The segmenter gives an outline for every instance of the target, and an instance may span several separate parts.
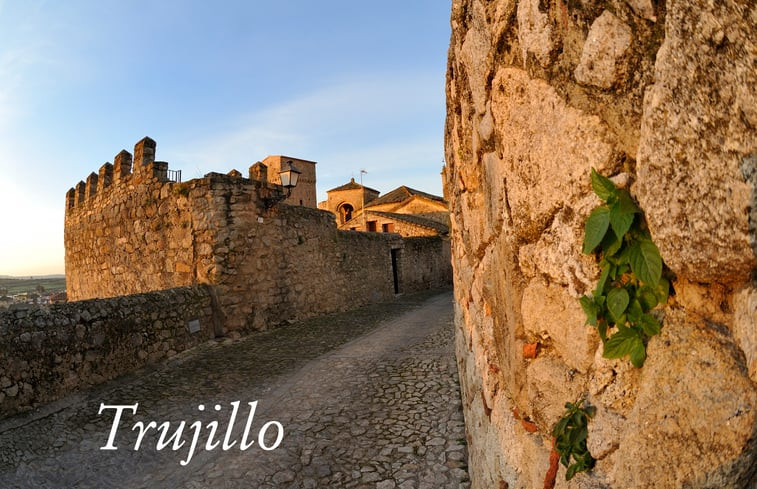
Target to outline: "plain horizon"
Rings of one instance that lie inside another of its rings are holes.
[[[5,230],[0,246],[0,274],[20,277],[63,274],[63,220],[65,192],[124,148],[128,150],[145,135],[157,140],[156,159],[168,161],[171,169],[181,169],[185,181],[213,171],[241,170],[273,153],[317,161],[318,200],[325,200],[325,191],[359,177],[361,168],[367,170],[363,183],[384,193],[403,185],[442,196],[440,173],[443,165],[444,84],[449,36],[449,5],[432,0],[413,2],[388,1],[369,6],[345,1],[310,2],[296,1],[281,5],[251,5],[247,2],[231,2],[220,9],[201,2],[87,2],[0,2],[0,202]]]

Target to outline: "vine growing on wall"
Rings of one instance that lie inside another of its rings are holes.
[[[663,263],[658,249],[652,240],[642,212],[627,190],[616,187],[614,183],[592,169],[591,178],[593,190],[605,203],[593,209],[586,222],[583,252],[589,254],[596,252],[599,258],[600,278],[593,293],[580,298],[581,306],[587,317],[587,323],[597,328],[600,337],[604,345],[603,356],[607,358],[622,358],[628,355],[634,367],[641,368],[646,358],[646,346],[650,337],[660,334],[662,325],[651,312],[658,305],[667,303],[670,284],[662,275]]]
[[[573,403],[565,403],[566,410],[561,418],[556,424],[553,430],[554,442],[554,449],[559,455],[560,462],[567,468],[566,475],[566,480],[570,480],[575,474],[592,469],[595,462],[587,447],[588,425],[588,420],[595,415],[596,408],[584,404],[584,400]]]

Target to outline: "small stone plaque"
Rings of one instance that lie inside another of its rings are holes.
[[[188,329],[190,333],[195,333],[200,331],[201,330],[200,321],[197,319],[193,319],[188,322]]]

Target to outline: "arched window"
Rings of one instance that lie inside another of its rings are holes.
[[[338,209],[340,217],[340,223],[344,223],[350,220],[352,216],[354,210],[353,206],[347,203],[339,205]]]

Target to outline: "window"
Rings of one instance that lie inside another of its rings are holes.
[[[354,208],[349,204],[344,203],[338,207],[338,211],[341,219],[341,223],[344,223],[352,219],[352,215]]]
[[[385,223],[383,224],[382,225],[382,232],[386,233],[390,233],[394,232],[394,223]]]
[[[369,232],[377,232],[377,221],[373,220],[375,221],[368,221],[367,223],[367,227]]]

